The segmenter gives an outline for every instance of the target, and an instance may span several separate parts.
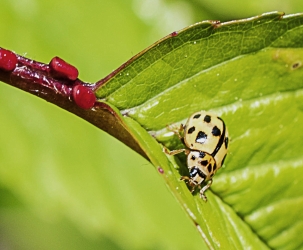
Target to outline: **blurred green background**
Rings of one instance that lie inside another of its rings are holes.
[[[79,118],[44,101],[0,82],[0,249],[159,249],[202,249],[206,247],[200,235],[165,186],[154,167],[147,161],[115,139]],[[303,11],[303,1],[279,1],[193,0],[189,1],[161,0],[64,1],[28,0],[3,0],[0,4],[0,46],[39,61],[48,62],[53,56],[59,56],[77,67],[80,72],[80,78],[85,81],[94,82],[104,77],[134,55],[165,35],[207,18],[224,21],[248,17],[275,10],[283,11],[289,14]]]

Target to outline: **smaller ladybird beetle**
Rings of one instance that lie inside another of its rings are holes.
[[[223,164],[227,153],[228,143],[228,133],[224,122],[220,117],[205,111],[201,111],[191,115],[184,127],[182,123],[179,129],[174,131],[185,145],[188,148],[184,149],[174,150],[169,152],[165,149],[166,154],[174,155],[183,152],[187,155],[187,164],[189,171],[189,176],[182,176],[181,179],[187,181],[191,187],[191,192],[193,192],[197,186],[200,190],[200,197],[207,202],[207,198],[204,194],[207,189],[211,186],[213,176]],[[206,184],[202,189],[201,184]]]

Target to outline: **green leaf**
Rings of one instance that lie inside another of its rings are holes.
[[[209,22],[198,23],[179,32],[168,36],[136,56],[102,81],[96,93],[101,101],[106,101],[113,109],[118,108],[122,114],[120,118],[124,126],[128,130],[163,177],[169,188],[193,221],[207,244],[210,248],[237,249],[245,249],[249,247],[256,249],[274,248],[279,249],[295,249],[303,243],[302,239],[292,235],[299,235],[302,225],[303,217],[300,211],[303,184],[302,180],[303,168],[302,148],[303,134],[302,126],[303,74],[302,68],[303,56],[303,14],[283,16],[283,13],[275,12],[248,19],[225,23]],[[196,193],[192,196],[185,184],[178,179],[187,171],[184,157],[170,157],[163,153],[163,145],[172,149],[182,146],[177,137],[167,129],[167,125],[180,126],[194,111],[209,110],[221,116],[226,122],[231,138],[229,153],[223,169],[215,176],[211,191],[206,192],[210,200],[205,204]]]
[[[83,232],[91,237],[105,235],[105,241],[115,239],[118,245],[113,248],[140,249],[144,248],[167,249],[202,248],[202,237],[209,248],[234,249],[248,248],[259,249],[273,248],[282,249],[298,249],[302,244],[300,237],[302,217],[300,209],[302,201],[302,128],[302,14],[285,16],[280,13],[273,13],[245,20],[226,23],[208,22],[199,23],[163,39],[140,53],[100,82],[97,93],[100,103],[107,105],[108,109],[90,112],[96,115],[89,121],[100,120],[111,134],[125,142],[133,140],[136,144],[128,143],[135,150],[147,156],[159,172],[153,171],[146,162],[137,160],[117,142],[104,136],[86,124],[80,126],[81,121],[42,102],[13,90],[11,95],[7,94],[10,90],[0,86],[4,94],[0,99],[0,107],[5,118],[1,122],[1,184],[10,190],[32,209],[52,221],[60,214]],[[128,51],[134,44],[128,34],[134,30],[132,23],[110,34],[98,29],[98,38],[90,35],[87,28],[94,25],[86,21],[92,16],[100,18],[98,23],[112,23],[117,20],[104,13],[104,2],[95,10],[77,12],[77,8],[46,2],[43,8],[56,13],[56,19],[40,10],[41,5],[33,5],[30,13],[19,5],[13,5],[20,14],[18,25],[12,29],[9,22],[4,22],[3,46],[35,55],[42,51],[46,62],[56,53],[72,58],[89,72],[89,77],[99,77],[103,70],[111,71],[112,56],[105,53]],[[231,142],[226,164],[215,177],[212,189],[207,192],[208,202],[204,203],[196,194],[192,195],[180,178],[187,170],[183,155],[172,157],[163,153],[163,145],[171,149],[184,146],[166,127],[184,123],[190,114],[201,109],[211,110],[224,118],[230,132]],[[155,174],[162,177],[168,188],[192,221],[197,230],[190,231],[181,213],[176,213],[173,201],[166,194]],[[4,220],[1,231],[9,231],[11,223],[20,213],[6,213],[6,207],[2,205],[1,215]],[[70,42],[63,42],[62,33],[44,28],[53,25],[70,31],[63,34]],[[35,223],[25,222],[20,234],[27,233]],[[116,11],[124,5],[107,2],[110,8]],[[112,41],[123,40],[128,49],[122,49]],[[22,25],[26,25],[22,42],[18,39]],[[99,54],[107,58],[106,64],[99,66]],[[81,15],[81,25],[74,25],[73,19]],[[36,223],[37,233],[44,228],[45,223]],[[2,17],[11,18],[11,14],[2,8]],[[84,53],[74,53],[88,43]],[[117,37],[106,43],[101,42],[113,35]],[[32,40],[31,34],[39,34],[38,40]],[[79,29],[86,32],[84,36],[78,36]],[[77,236],[78,230],[71,230],[71,234]],[[15,230],[10,237],[15,241]],[[61,37],[55,43],[52,37]],[[127,14],[123,19],[129,22]],[[30,29],[37,23],[36,29]],[[155,211],[155,204],[160,204]]]
[[[19,249],[93,249],[93,245],[97,249],[187,249],[201,249],[203,241],[186,215],[172,196],[151,164],[117,140],[83,120],[43,100],[0,82],[0,182],[1,202],[8,198],[1,193],[2,187],[8,189],[25,208],[23,211],[1,205],[0,210],[1,231],[0,248]],[[40,0],[42,1],[2,1],[0,12],[1,46],[38,61],[49,62],[53,56],[59,56],[76,66],[79,70],[81,79],[88,81],[95,81],[114,69],[131,56],[168,32],[158,28],[152,33],[153,26],[144,24],[133,11],[133,0],[94,1],[91,5],[84,1],[69,2]],[[96,115],[95,120],[101,119]]]

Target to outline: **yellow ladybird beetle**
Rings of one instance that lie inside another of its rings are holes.
[[[189,176],[182,176],[181,179],[187,181],[191,187],[191,192],[193,192],[197,186],[200,190],[200,196],[204,201],[208,201],[204,193],[211,186],[213,177],[219,168],[220,169],[224,162],[227,153],[228,143],[228,133],[224,121],[219,117],[211,113],[204,111],[194,113],[190,116],[184,127],[181,123],[179,130],[174,131],[185,145],[188,148],[169,151],[165,150],[166,153],[173,155],[183,152],[187,155],[187,164],[189,171]],[[202,189],[201,184],[206,184]]]

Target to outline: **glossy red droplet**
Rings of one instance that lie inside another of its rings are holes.
[[[171,33],[171,36],[174,37],[178,35],[178,33],[179,32],[175,31]]]
[[[0,68],[7,71],[13,71],[16,67],[18,60],[16,54],[11,51],[1,48],[0,49]]]
[[[81,85],[77,85],[73,87],[72,96],[73,94],[73,99],[77,105],[81,108],[85,109],[89,109],[93,107],[95,103],[96,99],[96,97],[93,91],[89,88],[85,86]]]
[[[68,79],[73,81],[77,79],[79,74],[77,68],[64,61],[64,60],[58,57],[54,57],[49,64],[51,72],[52,75],[56,78]]]

